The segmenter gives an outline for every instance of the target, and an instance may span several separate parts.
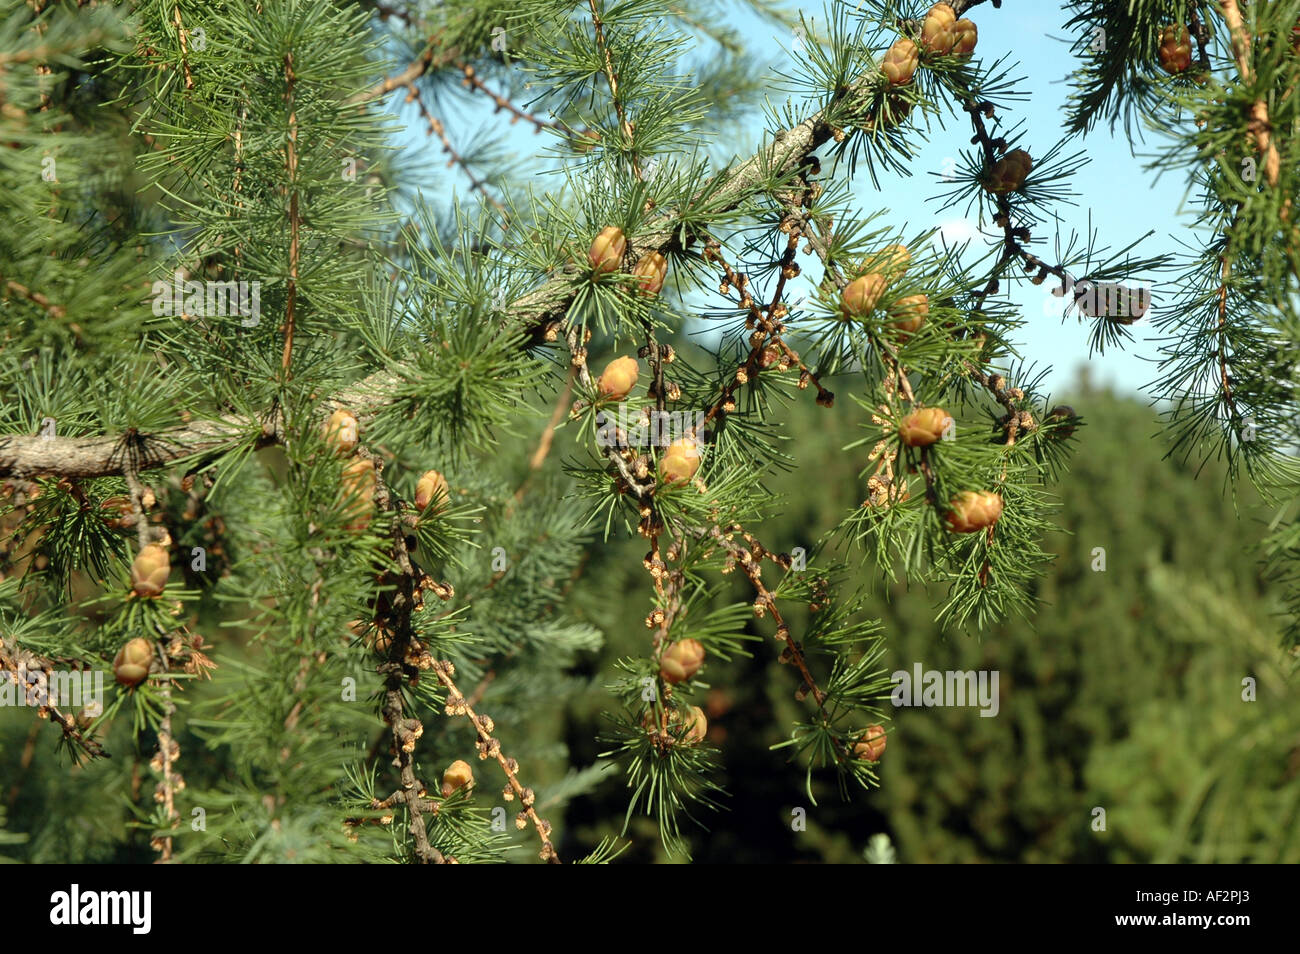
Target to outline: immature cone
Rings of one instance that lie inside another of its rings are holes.
[[[905,340],[920,330],[927,318],[929,313],[928,295],[921,293],[899,299],[889,310],[889,314],[894,320],[895,327],[899,330],[899,339]]]
[[[377,488],[378,480],[373,461],[363,459],[357,459],[350,462],[343,470],[341,482],[344,500],[343,512],[347,520],[345,527],[350,530],[358,531],[363,530],[369,525],[374,507],[373,496]]]
[[[926,407],[914,411],[901,422],[898,429],[903,443],[911,447],[923,447],[931,445],[940,440],[951,419],[944,409],[937,407]]]
[[[878,761],[885,750],[887,741],[886,733],[884,727],[880,725],[872,725],[867,728],[863,737],[854,747],[854,754],[862,759],[873,762]]]
[[[954,37],[951,54],[961,56],[969,56],[976,48],[978,32],[975,23],[968,19],[959,19],[953,26],[951,31]]]
[[[1160,65],[1167,73],[1176,74],[1184,72],[1190,68],[1192,61],[1192,46],[1190,33],[1186,26],[1176,24],[1167,26],[1163,29],[1158,53]]]
[[[607,364],[598,381],[598,389],[602,397],[615,400],[621,400],[627,396],[636,385],[639,373],[639,367],[636,359],[629,356],[621,356]]]
[[[445,771],[442,779],[441,792],[444,798],[450,797],[453,793],[467,786],[472,786],[474,781],[471,766],[463,760],[456,760]]]
[[[941,55],[951,53],[956,37],[955,29],[956,13],[948,3],[935,3],[926,14],[922,28],[922,45],[931,52]]]
[[[703,741],[707,732],[708,724],[707,719],[702,709],[697,706],[691,706],[689,712],[689,727],[684,737],[684,741],[690,744],[696,744]]]
[[[626,239],[621,229],[613,225],[602,229],[591,245],[588,255],[589,263],[598,274],[615,272],[621,267],[626,248]]]
[[[336,456],[343,457],[350,455],[357,445],[359,437],[357,419],[349,412],[339,408],[333,412],[325,423],[324,430],[325,440],[334,446]]]
[[[445,499],[449,492],[449,488],[445,478],[438,470],[429,470],[422,475],[417,483],[415,498],[416,507],[423,512],[432,504],[441,499]]]
[[[705,655],[704,647],[695,639],[685,639],[672,644],[662,653],[660,675],[665,681],[674,684],[692,678],[702,665]]]
[[[890,282],[898,281],[904,276],[911,263],[911,257],[909,249],[903,244],[891,244],[864,259],[861,269],[862,272],[878,272]]]
[[[1054,425],[1051,432],[1052,436],[1063,439],[1069,437],[1074,433],[1077,416],[1074,407],[1067,405],[1057,405],[1050,410],[1047,419],[1047,423]]]
[[[700,451],[696,442],[689,438],[682,438],[669,445],[659,463],[660,475],[667,484],[683,483],[693,478],[700,465]]]
[[[143,638],[134,638],[123,645],[114,658],[113,669],[116,681],[122,685],[132,687],[137,686],[147,678],[154,655],[152,643]]]
[[[911,82],[919,62],[919,49],[913,41],[907,38],[900,38],[895,41],[887,52],[882,63],[882,69],[890,84],[894,86],[904,85]]]
[[[639,290],[643,295],[650,296],[657,295],[663,287],[666,275],[666,259],[660,252],[649,252],[642,256],[633,269],[633,273],[638,279]]]
[[[160,544],[149,544],[140,550],[133,562],[131,570],[131,579],[134,593],[138,596],[146,598],[156,598],[161,595],[169,577],[170,569],[170,556],[166,547]]]
[[[947,516],[947,521],[951,530],[956,533],[973,533],[989,527],[997,522],[1003,512],[1003,500],[999,494],[985,491],[965,491],[952,498]]]
[[[1016,149],[996,161],[988,174],[985,184],[986,191],[999,194],[1019,190],[1032,169],[1032,159],[1024,149]]]
[[[846,285],[841,294],[842,309],[846,318],[863,318],[870,314],[875,308],[886,287],[886,279],[876,271],[861,276]]]

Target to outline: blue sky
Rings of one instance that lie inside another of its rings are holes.
[[[1138,143],[1135,157],[1121,127],[1114,135],[1103,123],[1085,139],[1075,139],[1066,149],[1067,154],[1081,151],[1091,159],[1072,179],[1076,205],[1058,204],[1062,242],[1074,231],[1085,236],[1092,225],[1100,245],[1117,251],[1153,228],[1157,232],[1136,250],[1144,256],[1177,251],[1176,234],[1187,226],[1178,216],[1186,188],[1182,176],[1167,174],[1159,179],[1143,168],[1153,143]],[[1006,128],[1023,118],[1026,135],[1022,143],[1035,157],[1043,155],[1061,137],[1068,76],[1076,64],[1062,25],[1069,17],[1055,2],[1012,3],[999,10],[986,3],[969,12],[979,29],[977,55],[987,63],[1010,53],[1014,76],[1026,76],[1029,96],[1001,114]],[[1150,315],[1133,326],[1135,340],[1126,348],[1088,359],[1088,327],[1072,316],[1062,322],[1059,300],[1050,297],[1051,281],[1036,287],[1027,284],[1012,295],[1027,321],[1018,338],[1023,356],[1038,368],[1052,367],[1044,383],[1052,393],[1067,390],[1081,364],[1088,364],[1092,379],[1134,392],[1155,377],[1157,349],[1150,318],[1160,306],[1158,295]],[[855,190],[862,212],[889,209],[885,220],[907,234],[939,227],[951,238],[974,237],[973,221],[963,216],[964,208],[944,208],[928,199],[943,190],[931,173],[938,173],[969,144],[969,126],[961,116],[943,129],[934,128],[911,164],[911,177],[881,173],[879,194],[864,173]],[[527,124],[508,125],[505,113],[493,114],[491,101],[481,96],[438,104],[434,111],[442,114],[458,147],[476,136],[496,137],[504,151],[531,159],[546,145],[548,136],[533,136]],[[760,62],[789,73],[798,46],[793,35],[749,12],[739,12],[731,23]],[[421,164],[439,168],[438,187],[468,193],[468,179],[447,168],[437,138],[427,137],[414,105],[398,110],[407,128],[398,141],[421,157]],[[764,117],[757,109],[752,127],[734,139],[736,154],[748,155],[759,142]],[[1034,252],[1052,262],[1055,229],[1049,224],[1035,230]],[[824,8],[819,5],[802,7],[806,17],[824,24]],[[772,104],[780,106],[782,93],[773,93]]]

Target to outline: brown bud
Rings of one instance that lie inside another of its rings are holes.
[[[588,260],[596,274],[612,273],[620,269],[626,249],[626,239],[620,228],[613,226],[609,226],[602,229],[589,248]]]
[[[662,479],[668,484],[683,483],[690,480],[698,470],[700,462],[700,451],[697,443],[692,438],[682,438],[671,443],[659,461],[659,468]]]
[[[167,548],[159,544],[151,544],[142,548],[133,561],[131,572],[131,579],[134,593],[138,596],[146,598],[157,598],[163,591],[170,573],[170,557]]]
[[[867,727],[863,736],[854,747],[854,753],[858,758],[873,762],[879,761],[886,747],[887,739],[884,727],[880,725],[873,725]]]
[[[336,456],[343,457],[350,455],[357,445],[359,438],[358,423],[355,417],[347,410],[339,409],[333,412],[324,424],[323,432],[326,442],[333,445]]]
[[[456,760],[445,771],[442,779],[441,792],[444,798],[450,797],[453,793],[468,786],[472,788],[474,781],[472,769],[468,763],[462,760]]]
[[[941,55],[950,53],[956,39],[955,27],[957,14],[948,3],[935,3],[926,14],[922,27],[922,44],[928,51]]]
[[[939,407],[926,407],[914,411],[900,423],[898,430],[903,443],[911,447],[922,447],[931,445],[939,441],[952,419],[945,410]]]
[[[639,374],[639,366],[635,357],[623,356],[612,360],[605,368],[598,380],[598,390],[603,397],[615,400],[621,400],[627,396],[636,385]]]
[[[1162,32],[1158,53],[1160,65],[1167,73],[1176,74],[1184,72],[1190,68],[1192,61],[1192,45],[1190,33],[1186,26],[1179,24],[1166,26]]]
[[[974,533],[994,525],[1003,513],[1003,500],[999,494],[985,491],[964,491],[951,499],[949,503],[949,511],[946,517],[950,529],[956,533]]]
[[[902,36],[893,43],[883,59],[882,69],[890,84],[894,86],[904,85],[911,82],[919,61],[919,49],[913,41]]]
[[[415,495],[415,503],[417,508],[422,511],[427,510],[431,504],[441,501],[444,503],[449,493],[449,487],[444,476],[437,469],[424,472],[417,483]]]
[[[369,525],[374,507],[373,497],[378,485],[378,479],[374,463],[365,459],[357,459],[350,462],[343,470],[341,482],[343,493],[343,513],[346,519],[345,527],[350,530],[358,531],[363,530]]]
[[[1033,164],[1030,156],[1024,149],[1016,149],[997,160],[986,175],[984,186],[987,191],[998,194],[1019,190],[1032,169]]]
[[[846,318],[863,318],[870,314],[875,308],[886,287],[886,282],[883,276],[875,271],[861,276],[846,285],[841,294],[842,309]]]
[[[973,21],[964,18],[956,21],[952,28],[954,39],[951,54],[961,56],[969,56],[976,47],[978,34],[977,27]]]
[[[667,682],[675,684],[693,677],[701,666],[705,657],[705,650],[699,642],[693,639],[687,639],[673,643],[662,653],[660,675]]]
[[[633,274],[638,277],[639,290],[643,295],[650,296],[657,295],[663,287],[666,275],[666,259],[662,254],[656,251],[651,251],[642,256],[633,269]]]
[[[114,658],[113,669],[116,681],[122,685],[132,687],[139,686],[148,676],[151,664],[154,658],[154,646],[145,638],[134,638],[123,645]]]
[[[135,525],[136,520],[131,501],[126,495],[115,495],[107,498],[100,503],[100,510],[105,513],[104,520],[108,527],[116,529],[125,529]]]
[[[1077,420],[1077,415],[1074,408],[1068,405],[1058,405],[1051,409],[1047,418],[1047,423],[1052,426],[1052,436],[1064,439],[1069,437],[1074,433]]]

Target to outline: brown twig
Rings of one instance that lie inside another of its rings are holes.
[[[456,166],[464,173],[471,183],[471,192],[478,191],[509,221],[509,213],[505,206],[487,191],[488,183],[476,175],[462,155],[456,150],[446,132],[445,125],[428,111],[418,90],[413,82],[407,85],[408,90],[407,101],[416,103],[422,118],[428,123],[429,133],[437,135],[442,145],[442,151],[449,156],[448,166]]]
[[[532,789],[524,787],[518,780],[518,762],[504,755],[500,743],[493,735],[495,724],[489,716],[475,713],[471,704],[463,695],[453,681],[454,667],[448,660],[435,662],[431,669],[447,691],[446,713],[453,716],[465,715],[474,727],[480,741],[476,744],[480,759],[494,758],[507,776],[507,788],[503,794],[507,801],[517,796],[524,807],[516,819],[516,826],[522,828],[531,823],[534,827],[542,844],[541,859],[550,863],[560,864],[560,859],[550,839],[552,828],[550,823],[538,815],[534,808],[535,796]]]
[[[511,125],[520,119],[534,125],[534,132],[538,133],[547,128],[564,132],[564,127],[558,123],[542,119],[516,106],[507,98],[487,87],[479,77],[475,69],[471,64],[456,62],[456,67],[462,71],[465,77],[464,84],[488,96],[496,105],[494,112],[507,111],[512,115]]]
[[[1277,187],[1280,174],[1280,155],[1271,138],[1271,127],[1266,101],[1262,97],[1252,104],[1249,133],[1254,136],[1259,152],[1264,158],[1264,172],[1270,187]],[[1243,84],[1249,84],[1255,79],[1250,58],[1251,48],[1251,33],[1245,26],[1237,0],[1220,0],[1220,6],[1230,31],[1234,56]]]

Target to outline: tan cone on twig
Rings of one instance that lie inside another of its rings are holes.
[[[956,533],[974,533],[994,525],[1003,513],[1003,500],[998,493],[983,491],[965,491],[952,498],[946,518],[950,529]]]
[[[114,658],[113,669],[116,681],[122,685],[132,687],[138,686],[147,679],[154,656],[154,645],[144,638],[134,638],[123,645]]]
[[[161,595],[167,583],[170,572],[170,555],[168,549],[160,544],[149,544],[141,549],[133,561],[131,572],[132,587],[135,594],[143,598],[156,598]]]

